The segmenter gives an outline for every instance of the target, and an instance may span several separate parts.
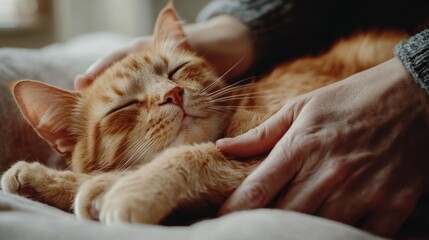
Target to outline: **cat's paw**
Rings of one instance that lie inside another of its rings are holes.
[[[117,180],[120,177],[115,175],[109,174],[103,174],[95,177],[85,182],[79,189],[74,202],[74,211],[78,218],[82,219],[99,220],[99,215],[102,206],[104,202],[104,198],[105,194]]]
[[[38,193],[42,191],[46,188],[46,184],[45,180],[47,179],[48,172],[46,167],[41,164],[37,162],[29,163],[24,161],[20,161],[15,164],[7,171],[3,175],[1,179],[1,184],[3,191],[9,193],[18,194],[25,197],[35,199]]]
[[[100,214],[100,221],[110,224],[118,222],[138,223],[153,224],[158,224],[169,212],[169,208],[159,199],[157,199],[157,192],[146,188],[146,189],[132,182],[127,183],[126,181],[116,183],[111,190],[107,192],[104,198],[104,202]]]
[[[70,211],[72,203],[79,180],[79,176],[70,171],[58,171],[47,167],[37,162],[30,163],[23,161],[15,163],[2,177],[1,182],[2,189],[6,192],[20,195],[31,199],[36,200],[67,211]]]
[[[100,215],[100,221],[104,222],[108,224],[120,222],[139,223],[155,224],[158,223],[150,219],[145,218],[145,212],[141,205],[139,200],[133,196],[127,195],[125,196],[119,196],[112,198],[106,198],[101,210]]]

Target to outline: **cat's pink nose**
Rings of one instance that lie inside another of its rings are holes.
[[[175,87],[168,91],[163,97],[163,104],[171,103],[180,106],[182,106],[183,101],[182,98],[183,89],[181,87],[177,86],[175,86]]]

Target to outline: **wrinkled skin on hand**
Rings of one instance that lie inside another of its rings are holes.
[[[307,213],[350,224],[383,236],[392,236],[410,214],[422,194],[428,192],[429,168],[429,106],[427,97],[408,76],[400,61],[395,58],[378,66],[355,75],[345,80],[299,97],[289,102],[276,114],[260,126],[236,138],[218,140],[217,145],[224,153],[240,157],[247,157],[271,151],[268,156],[261,164],[241,185],[226,202],[220,211],[220,215],[233,211],[263,207],[272,204],[279,208]]]

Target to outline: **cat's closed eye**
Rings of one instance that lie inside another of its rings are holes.
[[[180,64],[168,73],[168,79],[172,80],[175,74],[179,72],[179,70],[183,69],[185,66],[189,64],[189,62],[185,62],[181,64]]]
[[[125,103],[114,108],[107,112],[105,116],[107,116],[122,109],[129,107],[133,105],[138,104],[141,102],[137,100],[132,100],[130,101],[129,101]]]

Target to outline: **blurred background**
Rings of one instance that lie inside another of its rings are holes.
[[[14,47],[37,48],[47,45],[54,42],[63,42],[80,35],[92,32],[115,32],[129,36],[138,36],[151,34],[157,14],[169,0],[0,0],[0,47]],[[175,0],[174,4],[182,19],[186,22],[193,22],[199,10],[209,2],[209,0]]]

